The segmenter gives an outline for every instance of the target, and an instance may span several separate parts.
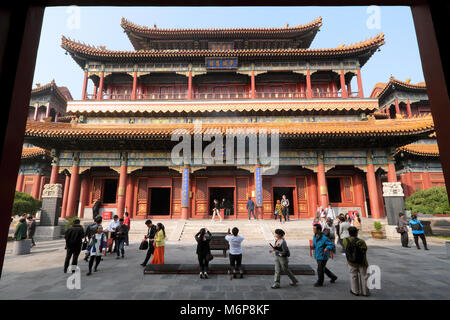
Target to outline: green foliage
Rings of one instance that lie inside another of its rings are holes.
[[[27,214],[34,214],[41,208],[42,202],[41,200],[38,200],[25,193],[20,192],[16,191],[13,206],[12,212],[12,216]]]
[[[382,227],[382,226],[381,222],[377,221],[374,222],[374,227],[376,231],[381,231]]]
[[[409,197],[405,201],[405,208],[412,211],[413,213],[434,214],[450,214],[450,207],[447,193],[445,187],[438,186],[425,190],[420,190],[416,192]]]
[[[68,218],[67,219],[67,224],[65,226],[65,230],[67,230],[71,227],[73,226],[75,220],[80,218],[77,216],[73,216]]]

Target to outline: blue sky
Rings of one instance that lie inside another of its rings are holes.
[[[398,79],[403,80],[410,78],[412,83],[424,81],[413,21],[409,7],[380,7],[380,28],[368,28],[366,22],[373,15],[373,11],[367,12],[368,6],[360,7],[176,7],[78,7],[79,14],[67,7],[52,7],[46,9],[42,29],[33,84],[37,83],[46,84],[54,78],[58,86],[67,86],[76,100],[81,97],[83,74],[82,70],[60,46],[62,35],[95,46],[102,45],[115,50],[133,50],[132,46],[120,25],[122,16],[134,23],[152,27],[155,23],[158,28],[213,28],[236,27],[282,27],[288,24],[292,26],[307,23],[322,15],[323,24],[310,48],[331,48],[343,44],[350,44],[372,37],[381,32],[385,33],[385,42],[380,51],[375,53],[362,69],[363,85],[365,96],[369,96],[376,82],[387,82],[391,74]],[[352,83],[352,88],[357,88],[355,79]],[[87,92],[91,92],[90,86]]]

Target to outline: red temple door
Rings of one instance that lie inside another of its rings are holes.
[[[263,200],[264,216],[267,217],[272,218],[273,216],[274,209],[272,203],[272,179],[270,178],[263,177],[262,188]]]
[[[207,178],[196,178],[196,215],[199,216],[207,216],[208,214],[208,204],[207,183]]]
[[[182,179],[180,178],[173,178],[172,193],[172,217],[177,216],[181,216],[181,189]]]
[[[148,195],[147,182],[147,178],[143,178],[145,179],[140,179],[138,180],[137,201],[137,206],[136,216],[139,217],[146,217],[148,212]]]
[[[299,218],[308,218],[309,214],[308,211],[308,201],[307,184],[306,177],[300,177],[296,179],[296,183],[297,193],[296,191],[298,206],[297,204]]]
[[[237,199],[236,204],[236,217],[242,215],[247,218],[248,213],[246,208],[246,204],[248,199],[249,194],[248,193],[248,189],[249,179],[246,177],[242,178],[236,178],[236,184],[237,188],[236,195]]]

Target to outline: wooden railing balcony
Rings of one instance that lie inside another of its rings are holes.
[[[140,94],[136,94],[136,99],[132,99],[132,94],[110,94],[104,93],[102,99],[105,100],[188,100],[188,93],[162,93]],[[244,99],[251,99],[252,97],[250,92],[217,93],[200,93],[196,92],[192,94],[192,100],[221,100]],[[278,99],[282,100],[289,99],[307,99],[308,97],[306,92],[278,92],[272,91],[259,92],[257,91],[255,95],[255,99]],[[312,99],[331,98],[342,98],[342,92],[319,92],[312,92]],[[358,92],[351,92],[347,94],[347,98],[360,98]],[[93,94],[86,94],[86,100],[97,100],[99,92],[95,97]]]

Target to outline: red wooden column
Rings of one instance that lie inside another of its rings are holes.
[[[387,173],[388,182],[397,182],[397,177],[395,168],[395,164],[393,163],[389,163],[388,166],[388,175]]]
[[[137,73],[138,72],[134,71],[133,76],[133,85],[132,89],[131,100],[136,100],[136,96],[137,82]]]
[[[308,192],[310,205],[309,206],[309,217],[311,218],[315,217],[316,212],[318,204],[318,196],[316,176],[312,174],[307,177],[308,185],[309,185]]]
[[[122,218],[123,218],[124,213],[125,201],[125,196],[127,177],[127,164],[126,155],[122,155],[122,160],[120,168],[119,182],[117,196],[118,194],[117,205],[117,215]]]
[[[262,182],[262,169],[260,165],[256,165],[255,168],[254,176],[255,192],[256,201],[255,202],[255,216],[259,219],[263,219],[264,215],[263,201]]]
[[[86,175],[84,175],[84,176],[81,183],[80,198],[80,218],[84,218],[84,210],[86,205],[88,201],[89,193],[89,177]]]
[[[318,155],[317,176],[318,188],[318,192],[319,204],[325,209],[328,204],[328,200],[329,202],[328,196],[327,185],[326,180],[324,163],[323,158],[323,154],[321,151]]]
[[[102,70],[100,78],[99,88],[97,96],[97,100],[102,100],[103,98],[103,94],[104,78],[104,73]]]
[[[378,191],[373,163],[372,162],[372,156],[371,153],[368,157],[367,171],[366,176],[368,188],[369,198],[372,218],[377,219],[381,217],[379,204],[379,200]]]
[[[356,173],[354,176],[355,197],[355,201],[361,208],[362,217],[366,217],[367,216],[365,211],[364,196],[364,189],[360,173]]]
[[[190,190],[190,167],[185,165],[182,169],[182,176],[181,197],[181,219],[186,219],[190,218],[189,196]]]
[[[41,181],[41,175],[39,174],[35,175],[34,174],[33,182],[33,186],[31,192],[31,196],[36,199],[40,198],[39,197],[39,193]]]
[[[68,196],[66,211],[66,217],[70,217],[76,215],[77,199],[79,184],[79,161],[77,156],[75,159],[74,157],[74,163],[72,167],[71,174],[71,178]]]
[[[38,119],[38,114],[39,104],[35,104],[35,108],[34,117],[33,116],[34,121],[37,121]]]
[[[401,114],[400,110],[399,103],[398,99],[395,99],[395,104],[396,116]]]
[[[256,99],[256,92],[255,79],[255,75],[254,71],[251,71],[251,97],[252,99]]]
[[[134,177],[130,174],[128,174],[127,181],[127,186],[126,191],[125,202],[126,212],[128,212],[130,217],[131,219],[132,217],[133,208],[134,200],[134,185],[135,181]]]
[[[344,70],[340,70],[340,79],[341,93],[341,97],[343,98],[347,98],[348,96],[345,83],[345,77]]]
[[[93,92],[92,99],[96,99],[97,93],[97,86],[94,84]]]
[[[53,163],[55,164],[52,164],[52,168],[50,180],[49,184],[54,184],[58,183],[59,171],[59,165],[57,163]]]
[[[311,83],[311,79],[310,70],[307,70],[306,73],[306,84],[307,86],[306,91],[306,95],[307,99],[312,99],[312,94]]]
[[[429,172],[425,172],[422,174],[423,180],[424,190],[428,189],[432,187],[431,177]]]
[[[410,100],[408,98],[407,103],[407,110],[408,118],[412,118],[412,113],[410,104]]]
[[[24,176],[23,172],[19,172],[16,185],[16,191],[22,192],[23,188]]]
[[[362,98],[364,97],[363,90],[361,75],[360,69],[357,69],[357,77],[358,91],[358,95],[361,99]]]
[[[45,117],[48,118],[50,115],[50,106],[48,102],[46,108],[46,113]]]
[[[347,85],[347,93],[349,97],[351,97],[352,91],[351,87],[351,83],[350,81]]]
[[[84,73],[84,77],[82,93],[82,100],[86,100],[87,83],[88,77],[88,73],[86,70]]]
[[[380,212],[380,216],[381,218],[386,217],[386,213],[384,204],[383,193],[383,189],[380,175],[376,175],[376,179],[378,195],[378,200]]]
[[[190,100],[192,99],[192,71],[189,71],[188,74],[188,86],[187,99]]]
[[[63,194],[62,204],[61,217],[64,218],[65,218],[66,214],[67,203],[69,191],[70,181],[70,176],[67,172],[66,174]]]

